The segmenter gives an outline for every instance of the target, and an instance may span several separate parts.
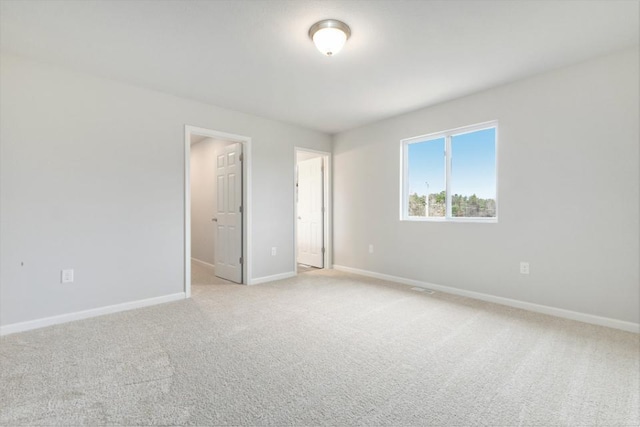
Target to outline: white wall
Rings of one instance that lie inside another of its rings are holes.
[[[639,260],[639,50],[633,49],[549,73],[339,134],[334,137],[334,264],[340,265],[637,323],[640,319]],[[499,224],[399,222],[400,139],[487,121],[499,119],[498,166]],[[520,260],[531,262],[531,275],[519,275]],[[369,243],[374,244],[375,252],[368,255]]]
[[[254,278],[294,271],[293,198],[294,146],[330,151],[331,137],[313,131],[39,63],[9,55],[0,56],[0,326],[184,291],[184,124],[252,137],[253,215],[253,249],[250,256]],[[76,279],[74,284],[59,284],[61,268],[75,268]],[[278,256],[270,256],[271,246],[278,246]]]

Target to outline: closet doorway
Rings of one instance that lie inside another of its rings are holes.
[[[295,229],[295,257],[296,273],[311,271],[324,268],[330,268],[330,246],[329,242],[330,230],[330,153],[300,148],[295,148],[295,155],[294,219]]]

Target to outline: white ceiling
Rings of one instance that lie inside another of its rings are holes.
[[[334,133],[596,56],[639,44],[639,5],[637,1],[326,1],[293,0],[173,1],[24,1],[2,0],[0,8],[0,46],[3,50],[219,106]],[[309,26],[323,18],[337,18],[350,24],[353,35],[341,53],[334,57],[325,57],[315,49],[307,34]]]

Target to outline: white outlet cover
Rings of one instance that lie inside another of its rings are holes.
[[[63,269],[61,273],[61,282],[64,283],[72,283],[74,280],[74,270],[72,269]]]
[[[520,262],[520,273],[526,275],[528,275],[530,271],[530,267],[528,262]]]

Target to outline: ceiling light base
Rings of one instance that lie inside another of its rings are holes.
[[[314,42],[320,52],[327,56],[332,56],[340,51],[351,34],[351,31],[348,25],[341,21],[333,19],[326,19],[316,23],[309,28],[309,36]]]

